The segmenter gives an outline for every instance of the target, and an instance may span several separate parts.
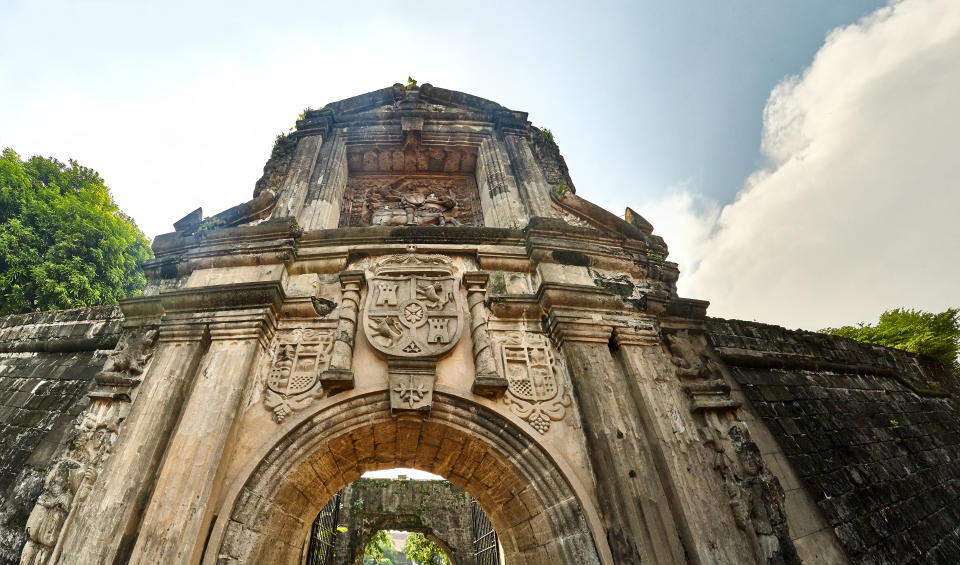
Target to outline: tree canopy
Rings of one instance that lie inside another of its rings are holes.
[[[825,328],[819,332],[851,338],[863,342],[877,344],[900,349],[913,353],[933,357],[940,360],[952,368],[954,372],[960,374],[957,356],[960,349],[960,309],[950,308],[937,314],[918,310],[899,308],[883,312],[876,326],[860,323],[856,326],[845,326],[838,328]]]
[[[405,541],[403,551],[409,558],[417,563],[425,565],[449,565],[449,561],[446,555],[438,545],[428,539],[421,533],[414,532],[409,534]]]
[[[141,263],[153,256],[149,243],[130,217],[120,211],[98,173],[71,160],[67,164],[37,156],[24,161],[13,149],[6,148],[0,157],[0,315],[116,303],[120,298],[139,294],[146,285]]]
[[[365,565],[398,565],[412,561],[421,565],[449,565],[450,561],[440,547],[421,533],[412,532],[408,533],[402,552],[396,550],[392,545],[391,539],[386,531],[380,530],[373,535],[365,548],[363,561]]]

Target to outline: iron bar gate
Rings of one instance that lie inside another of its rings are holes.
[[[471,503],[474,545],[475,564],[480,565],[500,565],[499,545],[497,535],[492,524],[477,502],[478,501],[472,499]]]
[[[339,522],[339,512],[342,493],[338,492],[333,497],[322,509],[314,522],[312,527],[307,559],[307,565],[332,565]]]

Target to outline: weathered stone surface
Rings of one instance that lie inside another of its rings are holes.
[[[18,563],[26,537],[24,530],[28,516],[42,490],[47,467],[63,445],[74,420],[87,404],[86,393],[93,378],[120,337],[122,318],[120,310],[113,306],[10,316],[0,319],[0,563]]]
[[[960,556],[960,422],[954,399],[940,396],[942,391],[954,391],[957,383],[939,363],[895,350],[863,344],[847,339],[804,332],[793,332],[774,326],[739,321],[714,319],[708,322],[708,338],[729,366],[755,413],[773,435],[808,493],[812,496],[853,562],[895,562],[956,563]]]
[[[478,500],[499,533],[508,563],[731,563],[956,562],[959,547],[957,383],[944,367],[878,347],[760,324],[706,319],[707,301],[677,297],[678,268],[650,224],[631,209],[624,219],[577,196],[558,147],[522,113],[468,94],[426,85],[408,88],[398,84],[309,111],[278,144],[251,199],[202,223],[195,213],[155,240],[143,296],[123,301],[124,330],[113,308],[11,317],[0,323],[0,544],[4,559],[16,561],[28,514],[33,516],[25,563],[300,564],[314,518],[331,496],[369,470],[413,466],[443,476]],[[69,427],[98,440],[61,444]]]
[[[424,481],[381,479],[358,479],[341,491],[341,504],[338,524],[345,531],[337,536],[335,565],[352,565],[361,563],[364,549],[374,533],[379,530],[397,530],[422,533],[442,547],[453,565],[474,565],[471,498],[465,491],[446,481]]]

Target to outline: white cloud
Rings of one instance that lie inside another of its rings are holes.
[[[643,204],[640,208],[644,217],[655,226],[656,234],[664,238],[668,245],[670,260],[678,263],[681,273],[693,272],[697,269],[718,218],[720,210],[716,204],[703,198],[687,187],[680,187],[671,191],[666,197]],[[688,287],[689,277],[682,277],[678,282],[678,292],[684,297],[692,291]]]
[[[673,248],[671,259],[699,267],[682,274],[681,294],[711,300],[711,315],[759,320],[812,329],[874,319],[885,309],[902,306],[938,310],[960,303],[960,218],[960,66],[960,4],[954,0],[909,0],[886,7],[850,26],[834,30],[802,76],[787,78],[773,90],[764,113],[763,149],[770,164],[752,174],[734,202],[721,211],[714,234],[701,241],[705,228],[689,225],[699,219],[688,196],[682,194],[643,209]],[[657,226],[657,212],[674,208],[674,225]],[[691,232],[679,237],[668,232],[678,225]]]

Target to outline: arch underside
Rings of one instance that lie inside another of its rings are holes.
[[[501,540],[507,560],[514,563],[600,564],[598,553],[576,494],[555,464],[534,441],[493,412],[450,395],[436,392],[430,417],[391,417],[388,397],[385,391],[349,399],[323,410],[296,427],[265,456],[237,496],[216,557],[242,563],[298,564],[307,546],[310,527],[318,512],[334,494],[369,470],[409,467],[443,476],[475,498],[491,520]]]

